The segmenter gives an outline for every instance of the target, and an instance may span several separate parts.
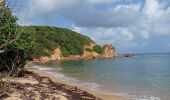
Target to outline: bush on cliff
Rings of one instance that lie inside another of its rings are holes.
[[[86,48],[85,50],[89,52],[93,52],[94,50],[90,48]]]
[[[103,54],[104,51],[102,47],[98,45],[97,45],[93,47],[93,49],[96,53],[101,54]]]
[[[12,10],[6,7],[1,7],[0,10],[0,71],[5,70],[6,70],[10,72],[10,75],[14,75],[18,73],[24,66],[29,58],[30,52],[30,51],[33,47],[35,43],[34,40],[34,36],[33,38],[32,34],[24,32],[24,30],[20,28],[17,24],[17,19],[16,17],[12,15]]]

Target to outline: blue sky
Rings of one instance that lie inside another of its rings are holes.
[[[104,44],[106,43],[113,44],[117,49],[117,53],[145,53],[166,52],[170,52],[170,17],[169,19],[170,13],[170,0],[18,0],[18,7],[15,13],[20,19],[17,23],[24,25],[45,25],[63,27],[68,28],[86,35],[90,37],[100,44]]]

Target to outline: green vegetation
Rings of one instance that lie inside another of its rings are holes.
[[[29,58],[30,52],[30,51],[33,47],[35,43],[34,38],[31,33],[24,32],[16,23],[17,19],[16,17],[12,15],[12,11],[9,8],[5,7],[1,7],[0,10],[0,71],[3,70],[7,70],[11,73],[8,75],[13,75],[18,73],[26,63]]]
[[[86,48],[85,50],[89,52],[95,52],[99,54],[103,54],[104,51],[102,47],[98,45],[94,46],[91,50],[91,48]]]
[[[91,52],[95,51],[94,50],[90,48],[86,48],[86,51]]]
[[[36,45],[33,51],[34,51],[34,57],[47,56],[52,54],[55,48],[60,47],[63,56],[76,55],[83,55],[84,45],[91,43],[89,42],[93,42],[89,37],[82,35],[79,33],[72,31],[68,29],[54,27],[44,26],[26,26],[24,27],[23,27],[27,33],[31,33],[35,35],[34,36],[36,40]]]
[[[37,27],[39,26],[35,27],[37,26],[23,26],[25,27],[20,27],[26,31],[24,32],[31,33],[34,38],[36,43],[34,47],[33,49],[32,47],[32,52],[31,54],[32,58],[37,57],[44,56],[48,56],[52,54],[54,49],[58,47],[58,43],[55,41],[55,37],[56,37],[53,33],[53,29],[51,27],[41,26]]]
[[[101,46],[97,45],[93,47],[93,49],[96,53],[101,54],[103,53],[103,48]]]

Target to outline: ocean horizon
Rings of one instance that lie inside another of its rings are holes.
[[[95,90],[100,92],[124,97],[129,99],[130,100],[169,100],[170,96],[170,53],[151,53],[149,54],[135,54],[133,58],[124,58],[102,59],[91,60],[69,61],[64,61],[60,62],[56,61],[52,62],[49,62],[42,65],[35,65],[37,68],[41,70],[54,75],[58,78],[67,81]]]

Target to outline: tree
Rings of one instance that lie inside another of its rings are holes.
[[[33,47],[35,43],[34,38],[31,33],[25,33],[23,28],[19,27],[19,26],[17,23],[17,17],[13,16],[12,13],[11,9],[7,7],[1,7],[0,10],[0,70],[8,70],[10,73],[10,75],[14,75],[19,73],[19,71],[23,68],[27,61],[29,57],[29,53],[30,51]]]
[[[2,53],[6,51],[8,46],[16,41],[19,37],[22,32],[20,31],[16,22],[17,18],[14,16],[12,16],[12,13],[10,9],[5,7],[1,7],[3,8],[0,8],[0,53]]]

